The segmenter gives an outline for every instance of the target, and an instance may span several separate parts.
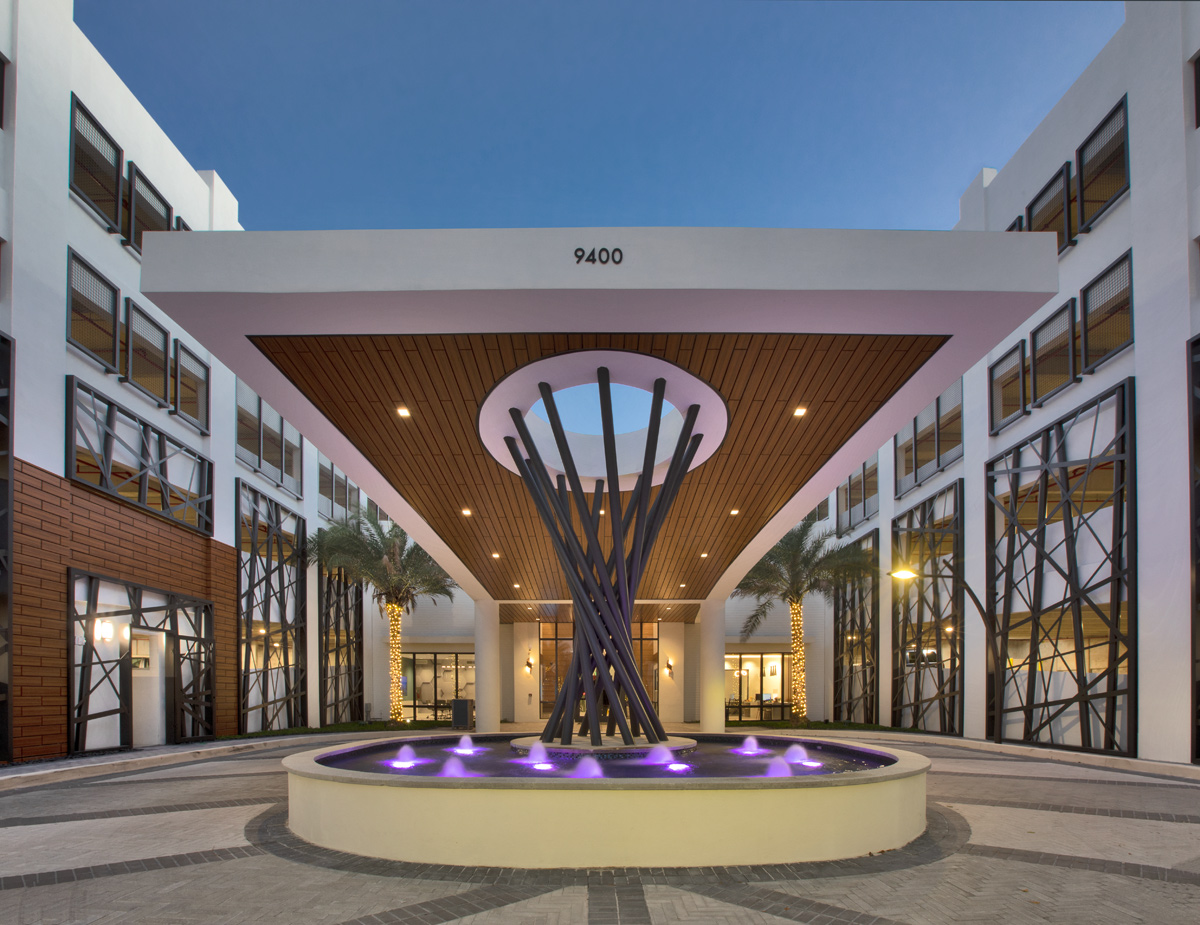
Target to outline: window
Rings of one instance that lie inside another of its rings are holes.
[[[897,498],[962,456],[962,382],[960,378],[902,428],[895,437],[895,481]]]
[[[876,453],[850,474],[846,482],[839,486],[837,495],[838,501],[838,531],[845,531],[857,525],[878,511],[878,454]]]
[[[1025,344],[1022,340],[989,368],[989,377],[991,432],[995,433],[1014,420],[1025,411],[1027,401],[1025,391]]]
[[[818,521],[822,521],[828,519],[829,515],[829,500],[828,497],[820,502],[816,509],[816,517]]]
[[[70,188],[105,219],[110,231],[115,231],[120,225],[120,207],[122,188],[122,150],[76,98],[72,95],[72,119]]]
[[[176,339],[175,344],[173,399],[174,412],[199,429],[202,433],[207,434],[209,426],[209,367],[185,346]]]
[[[1037,406],[1075,380],[1075,352],[1076,330],[1075,322],[1076,300],[1072,298],[1033,331],[1030,338],[1032,379],[1032,403]]]
[[[319,513],[332,520],[343,520],[360,505],[361,496],[358,487],[352,482],[322,454],[318,454],[319,468],[319,498],[318,505]],[[375,509],[381,518],[386,520],[386,515]]]
[[[68,296],[68,341],[98,361],[109,371],[115,371],[117,367],[118,290],[78,256],[69,251],[68,258],[69,291]]]
[[[237,414],[237,442],[235,451],[238,458],[255,468],[272,481],[298,496],[302,496],[302,445],[300,433],[243,382],[238,379],[236,390]]]
[[[134,163],[130,161],[128,183],[126,187],[126,208],[124,232],[125,243],[141,253],[142,236],[145,231],[170,231],[172,227],[172,208],[155,188],[138,169]]]
[[[123,379],[141,390],[165,407],[168,402],[168,378],[169,336],[165,328],[155,322],[128,297],[126,303],[126,332],[123,345],[125,351],[123,367],[125,371]]]
[[[1082,291],[1082,363],[1085,372],[1091,372],[1102,363],[1133,343],[1132,312],[1132,278],[1131,255],[1128,251]]]
[[[4,120],[4,95],[5,91],[8,62],[0,57],[0,128],[3,128]]]
[[[1023,216],[1018,215],[1006,229],[1007,232],[1019,232],[1024,230],[1024,220]]]
[[[209,460],[141,418],[72,377],[67,377],[71,436],[67,448],[67,471],[70,478],[211,536],[213,531],[211,490],[213,467]]]
[[[1073,243],[1072,235],[1070,201],[1071,197],[1071,165],[1066,161],[1058,173],[1052,178],[1027,207],[1025,218],[1025,228],[1032,232],[1042,232],[1055,231],[1058,236],[1058,248],[1060,252]]]
[[[180,216],[176,216],[175,221],[175,231],[192,231],[191,227]]]
[[[1079,229],[1085,233],[1098,216],[1129,188],[1128,142],[1126,100],[1122,99],[1077,151],[1078,174],[1083,193],[1079,207]]]

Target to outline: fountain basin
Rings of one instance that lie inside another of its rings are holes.
[[[927,758],[908,752],[803,740],[807,747],[852,750],[889,761],[886,766],[840,773],[782,777],[715,777],[669,774],[646,778],[503,777],[445,777],[371,772],[330,765],[357,751],[382,747],[377,740],[334,749],[319,749],[290,756],[283,761],[289,776],[289,827],[299,837],[323,847],[361,855],[421,863],[520,868],[602,867],[685,867],[785,863],[840,859],[902,847],[924,832]],[[453,743],[451,739],[398,740],[390,745]],[[736,745],[741,737],[696,737]],[[507,742],[511,737],[487,738],[484,743]],[[786,745],[796,740],[763,739]]]

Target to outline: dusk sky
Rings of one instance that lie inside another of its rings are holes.
[[[1123,22],[1122,3],[708,2],[638,2],[327,0],[76,0],[75,20],[195,167],[217,169],[240,202],[241,222],[249,229],[577,226],[736,226],[947,229],[957,221],[958,197],[983,165],[1000,168]]]

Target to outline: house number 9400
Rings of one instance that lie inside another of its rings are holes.
[[[580,247],[575,249],[574,254],[577,265],[585,262],[593,264],[607,264],[620,265],[623,260],[623,254],[620,248],[592,248],[590,251]]]

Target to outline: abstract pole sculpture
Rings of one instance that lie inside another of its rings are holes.
[[[574,645],[571,663],[540,740],[571,745],[580,700],[586,711],[578,732],[596,746],[619,729],[624,744],[631,745],[642,734],[651,745],[668,738],[641,678],[631,638],[634,603],[654,543],[704,435],[692,434],[700,409],[698,403],[689,407],[662,483],[651,501],[666,379],[656,378],[642,468],[626,507],[622,507],[609,372],[607,367],[597,369],[612,538],[610,549],[603,549],[600,540],[600,513],[604,506],[605,479],[596,479],[590,509],[549,384],[541,381],[539,388],[564,472],[553,482],[519,409],[508,410],[522,443],[510,436],[504,440],[544,522],[569,585],[575,617]],[[572,522],[572,505],[582,524],[582,536],[577,534]]]

